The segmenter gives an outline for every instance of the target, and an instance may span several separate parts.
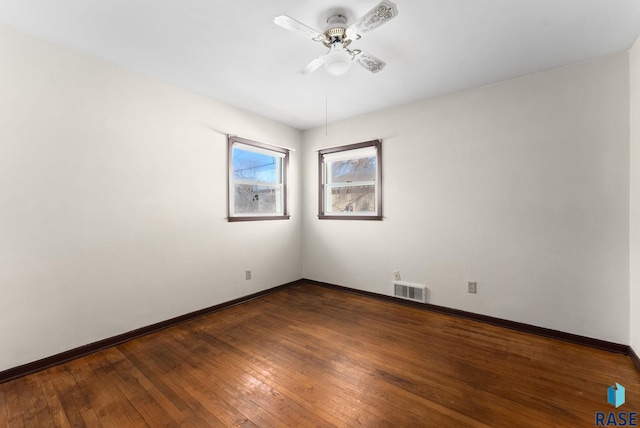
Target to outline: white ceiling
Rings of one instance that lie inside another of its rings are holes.
[[[376,75],[355,65],[345,76],[327,78],[323,67],[307,77],[296,72],[327,49],[320,44],[273,24],[274,16],[285,14],[321,31],[330,11],[341,10],[352,22],[377,4],[378,0],[311,1],[300,0],[0,0],[0,21],[13,27],[222,101],[302,129],[325,124],[325,95],[328,94],[329,122],[340,120],[372,112],[628,50],[640,33],[640,0],[396,0],[399,15],[350,46],[364,50],[387,62],[387,67]]]

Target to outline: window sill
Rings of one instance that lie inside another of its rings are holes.
[[[227,218],[229,222],[255,221],[274,220],[286,220],[290,219],[291,215],[285,215],[281,216],[241,216],[229,217]]]
[[[368,216],[356,215],[318,215],[318,219],[325,220],[370,220],[379,221],[383,220],[383,216],[372,215]]]

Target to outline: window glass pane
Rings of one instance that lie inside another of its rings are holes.
[[[244,180],[257,182],[278,184],[282,183],[282,158],[277,156],[270,156],[266,154],[235,148],[233,150],[233,166],[232,175],[234,180]]]
[[[362,158],[339,161],[336,161],[328,163],[328,183],[342,183],[351,182],[374,181],[376,180],[376,156],[371,156]]]
[[[252,214],[282,214],[281,199],[281,194],[282,190],[280,186],[270,186],[243,184],[234,184],[234,209],[235,213]]]
[[[375,212],[376,203],[375,202],[375,185],[364,185],[362,186],[327,186],[326,205],[326,213],[342,213],[347,214],[352,213],[356,214],[371,213]]]

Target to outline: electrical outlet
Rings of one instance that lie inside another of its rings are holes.
[[[468,281],[468,293],[477,294],[477,282],[473,281]]]
[[[247,280],[251,280],[252,276],[252,271],[249,269],[245,271],[245,279]]]
[[[401,280],[401,278],[399,270],[394,270],[396,271],[393,271],[394,280],[399,281]]]

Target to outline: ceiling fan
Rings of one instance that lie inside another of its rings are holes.
[[[316,58],[298,72],[302,74],[310,74],[324,64],[330,74],[341,75],[347,72],[353,60],[372,73],[377,73],[387,64],[374,56],[359,49],[349,49],[350,44],[354,41],[360,39],[362,35],[375,29],[397,16],[398,12],[396,5],[390,1],[384,0],[348,27],[346,16],[339,14],[330,16],[327,20],[327,26],[324,32],[320,32],[286,15],[281,15],[274,18],[275,23],[284,28],[301,34],[326,46],[329,50],[327,54]]]

